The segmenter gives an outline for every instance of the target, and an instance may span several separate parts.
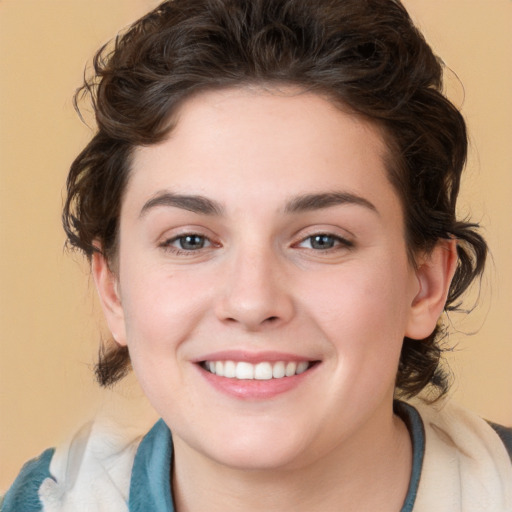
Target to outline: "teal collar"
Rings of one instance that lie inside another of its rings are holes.
[[[132,472],[129,500],[129,512],[135,512],[174,512],[171,485],[171,466],[173,454],[171,433],[164,421],[160,419],[144,437],[139,446],[135,457]]]

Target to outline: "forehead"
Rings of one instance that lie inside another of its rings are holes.
[[[266,90],[253,88],[239,88],[202,93],[185,101],[174,118],[174,127],[167,139],[156,145],[136,148],[133,155],[131,172],[126,197],[139,196],[140,202],[159,191],[169,189],[178,193],[192,193],[212,196],[228,205],[252,201],[271,204],[283,201],[284,196],[336,189],[360,195],[380,197],[380,201],[395,195],[387,177],[386,163],[388,151],[381,132],[377,126],[336,106],[322,96],[293,89]]]

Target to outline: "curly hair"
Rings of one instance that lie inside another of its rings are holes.
[[[390,180],[399,195],[404,213],[407,245],[412,262],[417,251],[430,251],[440,239],[457,239],[458,264],[444,310],[458,309],[462,293],[483,271],[488,247],[475,224],[456,219],[456,202],[467,153],[467,135],[463,116],[442,93],[443,67],[398,0],[184,0],[168,0],[161,4],[96,53],[93,63],[93,73],[75,95],[76,105],[85,94],[91,99],[99,130],[72,164],[67,181],[67,196],[62,217],[69,245],[81,249],[90,259],[99,240],[103,254],[109,262],[115,261],[120,208],[130,171],[130,159],[134,147],[154,144],[164,139],[173,128],[172,116],[186,99],[202,91],[248,85],[290,84],[323,96],[382,127],[390,155],[387,165]],[[440,324],[426,340],[404,339],[396,381],[397,392],[413,397],[429,384],[437,397],[448,390],[448,380],[441,363],[440,339],[442,328]],[[112,385],[129,370],[130,363],[128,349],[113,344],[101,347],[96,373],[101,385]]]

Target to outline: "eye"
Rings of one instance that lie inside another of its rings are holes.
[[[350,241],[338,236],[326,233],[320,233],[309,236],[302,241],[297,245],[300,247],[307,248],[315,250],[326,250],[333,249],[340,246],[347,247],[352,247],[353,245]]]
[[[180,237],[176,240],[178,243],[181,249],[188,250],[195,250],[202,249],[207,244],[207,240],[205,237],[195,234],[185,235]]]
[[[187,234],[181,235],[171,239],[165,241],[162,245],[164,248],[178,252],[183,251],[197,251],[207,247],[211,247],[212,243],[208,238],[202,235],[191,233],[193,234]]]

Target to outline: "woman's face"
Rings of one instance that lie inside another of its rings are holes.
[[[179,113],[176,127],[163,143],[136,149],[121,212],[118,268],[106,317],[117,342],[128,345],[135,372],[151,403],[172,429],[176,447],[229,466],[240,468],[298,467],[335,451],[362,433],[376,432],[390,418],[395,379],[403,337],[413,329],[415,299],[421,287],[407,256],[402,210],[396,193],[388,180],[384,162],[386,151],[380,131],[369,123],[337,109],[316,94],[238,89],[204,93],[186,101]]]

